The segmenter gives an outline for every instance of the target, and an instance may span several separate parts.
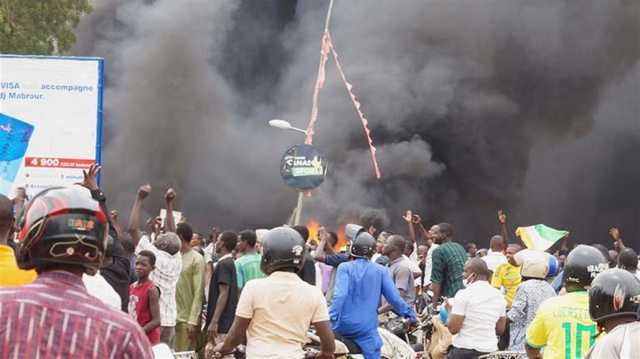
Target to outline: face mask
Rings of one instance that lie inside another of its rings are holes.
[[[466,286],[473,283],[476,279],[477,277],[476,273],[473,273],[467,276],[467,277],[463,279],[463,284]]]

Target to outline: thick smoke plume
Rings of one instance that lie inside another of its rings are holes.
[[[543,223],[571,230],[577,242],[605,241],[608,225],[620,225],[627,238],[640,234],[639,171],[632,160],[640,147],[639,105],[640,5],[637,1],[432,1],[336,0],[331,26],[334,45],[369,119],[378,148],[383,180],[375,181],[360,122],[330,61],[327,82],[320,95],[320,115],[314,143],[331,159],[330,178],[307,200],[306,215],[328,221],[338,221],[364,214],[370,217],[371,208],[378,208],[378,219],[402,230],[400,216],[406,207],[418,211],[428,223],[447,219],[457,227],[460,240],[484,243],[495,230],[495,209],[507,208],[512,225]],[[327,2],[317,1],[132,1],[102,0],[80,29],[77,54],[107,57],[105,186],[119,208],[128,208],[136,186],[148,180],[157,188],[173,185],[184,194],[179,205],[197,226],[217,224],[238,228],[274,225],[288,219],[296,196],[278,180],[278,159],[287,147],[303,140],[294,133],[283,133],[264,126],[267,120],[278,116],[302,128],[307,122]]]

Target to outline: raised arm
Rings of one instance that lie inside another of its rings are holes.
[[[26,194],[26,191],[24,187],[18,187],[16,190],[16,194],[15,198],[11,199],[14,207],[14,214],[16,218],[20,215],[23,209],[28,198]]]
[[[619,228],[615,227],[613,227],[608,231],[611,236],[614,242],[613,247],[617,252],[621,252],[625,247],[622,240]]]
[[[139,187],[130,215],[127,231],[131,237],[134,246],[138,246],[137,245],[141,237],[140,232],[140,214],[142,206],[144,199],[148,196],[151,191],[151,186],[148,184]]]
[[[421,218],[419,215],[414,215],[414,219],[413,221],[420,229],[422,237],[425,241],[429,238],[429,231],[425,228]]]
[[[500,227],[500,232],[503,239],[504,248],[506,249],[508,245],[508,237],[507,220],[507,216],[505,212],[501,209],[499,210],[498,211],[498,220]]]
[[[110,210],[109,215],[111,220],[111,224],[112,224],[118,236],[118,238],[123,238],[123,233],[122,228],[119,222],[119,212],[116,210]]]
[[[414,243],[416,243],[416,234],[414,224],[414,217],[411,210],[406,210],[405,214],[403,217],[408,226],[408,235],[410,240]]]
[[[330,235],[329,234],[324,227],[320,227],[318,231],[319,237],[320,237],[320,241],[318,245],[314,254],[314,259],[317,261],[323,262],[324,263],[326,258],[325,247],[327,244],[328,239]]]
[[[165,194],[166,210],[167,210],[165,222],[165,232],[176,232],[176,227],[175,220],[173,215],[174,205],[174,201],[176,197],[176,193],[173,188],[169,188]]]

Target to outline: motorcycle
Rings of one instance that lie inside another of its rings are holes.
[[[164,343],[156,344],[152,348],[154,356],[154,359],[199,359],[198,355],[196,351],[173,352],[168,345]],[[230,355],[237,359],[244,359],[245,357],[243,348],[236,348]]]
[[[440,312],[446,299],[442,297],[436,310],[430,305],[425,306],[422,311],[418,313],[418,320],[420,332],[421,346],[414,346],[417,352],[421,352],[421,357],[426,359],[437,358],[444,358],[449,345],[451,342],[452,336],[445,324],[440,319]]]
[[[416,324],[414,324],[405,319],[397,317],[389,319],[384,325],[387,330],[411,346],[415,352],[419,354],[419,357],[429,357],[423,354],[429,351],[432,337],[435,327],[433,318],[438,316],[439,311],[434,309],[430,306],[426,306],[418,315]]]
[[[522,352],[512,351],[498,351],[481,356],[477,359],[526,359],[527,357],[526,353]]]
[[[408,344],[411,345],[414,351],[422,351],[422,345],[418,341],[417,332],[422,326],[420,321],[414,325],[407,320],[399,317],[393,317],[395,318],[388,319],[383,325],[386,330],[392,333],[396,336],[401,339]]]
[[[197,353],[195,351],[177,352],[173,352],[168,345],[164,343],[156,344],[152,348],[155,359],[198,359]]]
[[[378,331],[383,343],[381,350],[381,359],[412,359],[416,358],[416,354],[412,347],[387,329],[380,327]],[[336,359],[341,358],[363,359],[364,357],[356,344],[345,338],[336,338],[336,346],[335,355]],[[304,348],[308,358],[313,358],[320,350],[320,339],[313,331],[309,331],[308,336],[308,342]]]

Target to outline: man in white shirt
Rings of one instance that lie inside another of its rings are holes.
[[[499,350],[497,336],[504,332],[506,324],[506,302],[502,294],[488,283],[489,273],[486,263],[482,259],[474,258],[467,262],[464,268],[464,275],[467,282],[467,287],[457,293],[454,299],[448,322],[448,328],[453,336],[452,347],[447,355],[447,359],[470,359]]]
[[[392,234],[388,233],[390,232],[382,231],[378,236],[376,240],[376,253],[372,256],[371,261],[372,262],[376,263],[376,262],[382,255],[382,251],[387,238]]]
[[[209,300],[208,299],[208,292],[210,280],[213,273],[214,265],[214,259],[218,259],[215,256],[215,241],[210,243],[203,249],[204,255],[205,268],[204,283],[204,287],[205,299]]]
[[[256,229],[256,238],[257,236],[256,244],[255,248],[258,254],[262,254],[262,242],[268,232],[268,230],[266,229]]]
[[[423,286],[427,287],[427,285],[431,284],[431,275],[433,264],[432,256],[433,258],[433,252],[438,248],[440,244],[435,242],[433,242],[428,251],[426,256],[424,274],[424,281]]]
[[[490,272],[493,274],[499,266],[505,263],[508,261],[504,253],[505,248],[503,239],[501,235],[496,235],[491,238],[490,243],[490,249],[486,256],[482,257],[482,260],[485,261]]]
[[[421,277],[422,271],[418,265],[417,248],[415,243],[408,239],[405,239],[406,244],[405,251],[402,257],[407,261],[412,272],[413,276],[417,284],[417,279]]]

